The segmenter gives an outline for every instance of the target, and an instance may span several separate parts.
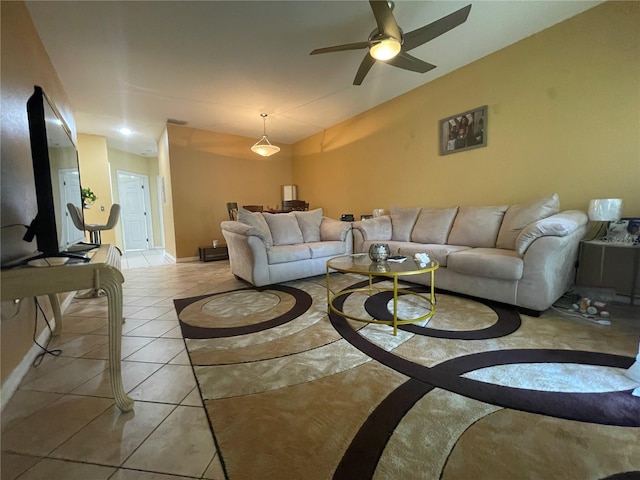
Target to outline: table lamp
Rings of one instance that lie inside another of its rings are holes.
[[[608,222],[620,220],[622,212],[622,207],[623,203],[622,199],[610,198],[612,199],[594,199],[589,202],[588,215],[590,221],[595,221],[602,222],[594,238],[596,238],[600,233],[604,225],[609,223]]]

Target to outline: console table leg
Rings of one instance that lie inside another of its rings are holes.
[[[54,317],[55,321],[55,325],[53,331],[53,336],[57,336],[61,333],[62,327],[62,315],[58,295],[55,293],[48,295],[53,312]]]
[[[102,286],[106,293],[108,304],[109,342],[109,360],[110,380],[115,402],[119,409],[124,412],[129,411],[133,409],[134,401],[129,397],[125,393],[122,381],[121,360],[122,313],[123,309],[121,289],[116,283]]]

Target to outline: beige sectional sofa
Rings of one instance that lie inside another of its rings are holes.
[[[302,212],[298,211],[282,214],[251,212],[241,208],[238,212],[238,221],[225,221],[221,223],[222,232],[227,244],[232,273],[256,286],[262,286],[326,273],[326,262],[328,258],[353,253],[352,226],[350,222],[344,222],[323,216],[322,209]]]
[[[546,310],[567,291],[573,282],[579,243],[586,233],[588,218],[583,211],[560,211],[558,195],[554,195],[526,205],[437,208],[390,208],[390,214],[353,223],[354,253],[367,252],[372,243],[388,243],[393,254],[412,256],[416,253],[426,253],[441,264],[435,275],[436,287],[446,290],[518,306],[533,314]],[[414,282],[429,285],[429,274],[410,278]]]

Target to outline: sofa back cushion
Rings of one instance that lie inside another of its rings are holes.
[[[422,208],[411,233],[411,242],[427,244],[446,244],[451,229],[459,208],[455,207],[446,209],[442,208]]]
[[[270,229],[263,216],[262,213],[256,212],[252,212],[243,208],[238,208],[238,221],[254,228],[267,247],[271,247],[273,244],[273,240]]]
[[[304,243],[303,235],[294,212],[291,212],[286,214],[276,214],[264,213],[262,214],[268,225],[273,239],[273,245],[290,245]]]
[[[496,244],[497,248],[514,250],[516,247],[516,239],[522,230],[527,226],[539,220],[546,218],[559,212],[560,208],[559,198],[557,193],[549,197],[541,199],[533,203],[526,205],[514,205],[510,206],[505,214],[497,239]]]
[[[485,248],[492,248],[496,246],[496,241],[503,218],[508,206],[487,206],[483,207],[460,207],[449,236],[447,244],[455,245]]]
[[[321,240],[320,233],[320,226],[322,222],[323,211],[321,207],[310,211],[295,211],[293,212],[296,218],[305,243],[314,242],[318,242]]]
[[[412,230],[420,212],[421,208],[413,208],[391,207],[390,212],[392,224],[392,236],[391,240],[400,241],[409,241]]]

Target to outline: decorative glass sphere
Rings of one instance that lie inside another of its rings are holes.
[[[369,256],[372,261],[381,262],[385,262],[390,255],[390,247],[386,244],[372,244],[369,249]]]

